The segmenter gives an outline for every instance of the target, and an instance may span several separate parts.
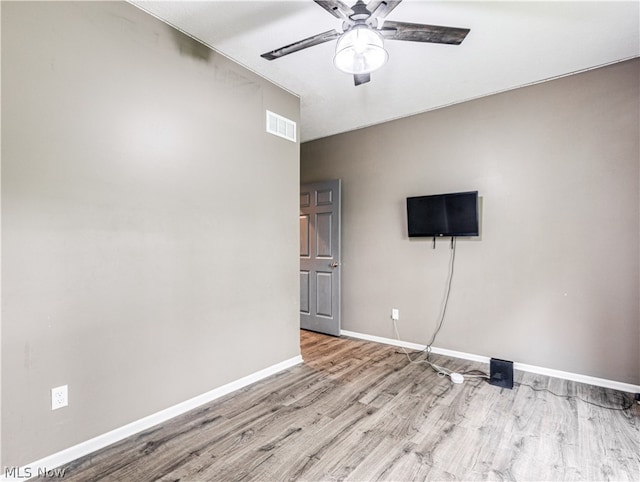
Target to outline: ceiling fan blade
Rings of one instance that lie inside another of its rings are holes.
[[[371,12],[371,16],[368,20],[368,22],[372,22],[375,19],[383,19],[394,9],[400,4],[402,0],[371,0],[367,5],[367,9]]]
[[[359,86],[360,85],[368,82],[372,79],[370,73],[366,73],[364,74],[354,74],[354,82],[355,86]]]
[[[342,34],[334,29],[293,43],[288,45],[260,55],[261,57],[267,60],[273,60],[298,51],[317,45],[336,39]]]
[[[352,9],[347,5],[340,0],[314,0],[316,3],[337,18],[347,20],[349,16],[354,13]]]
[[[459,45],[464,39],[471,29],[408,23],[406,22],[385,21],[382,27],[379,31],[386,39],[447,44]]]

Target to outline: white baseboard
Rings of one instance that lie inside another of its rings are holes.
[[[419,351],[424,350],[427,346],[409,342],[403,341],[359,333],[345,330],[341,330],[340,333],[341,335],[360,339],[379,343],[402,347],[410,349]]]
[[[514,363],[514,369],[582,383],[632,393],[640,393],[640,385],[637,385],[579,374],[553,369],[515,362]],[[427,346],[388,338],[369,335],[345,330],[341,330],[341,335],[347,336],[364,340],[417,350],[424,350]],[[432,347],[432,353],[489,364],[491,358],[484,356],[434,347]]]
[[[228,394],[286,369],[302,363],[302,357],[299,355],[234,381],[195,397],[111,431],[51,455],[19,468],[3,467],[0,476],[0,481],[16,481],[36,477],[88,454],[138,433]]]

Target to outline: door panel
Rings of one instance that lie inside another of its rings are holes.
[[[332,251],[332,212],[327,213],[322,213],[316,214],[315,220],[316,240],[316,257],[318,258],[331,259],[333,254]]]
[[[309,305],[310,297],[309,299],[310,283],[309,271],[300,271],[300,309],[301,313],[309,314]]]
[[[300,215],[300,257],[309,257],[310,249],[310,240],[309,236],[310,232],[309,225],[309,215]]]
[[[333,315],[332,308],[332,289],[334,282],[334,277],[332,272],[316,272],[316,314],[321,316],[330,317]]]
[[[300,195],[300,306],[301,328],[338,336],[340,331],[340,206],[341,184],[340,180],[302,185]]]
[[[317,201],[317,206],[321,206],[332,205],[333,191],[332,189],[325,189],[323,190],[319,190],[316,195]]]

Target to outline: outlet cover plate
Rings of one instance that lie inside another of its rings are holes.
[[[51,409],[54,410],[64,407],[68,405],[68,386],[64,385],[59,387],[53,388],[51,390]]]

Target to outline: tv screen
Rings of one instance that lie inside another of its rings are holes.
[[[478,191],[411,197],[407,198],[408,237],[439,237],[478,236],[479,232],[478,224]]]

